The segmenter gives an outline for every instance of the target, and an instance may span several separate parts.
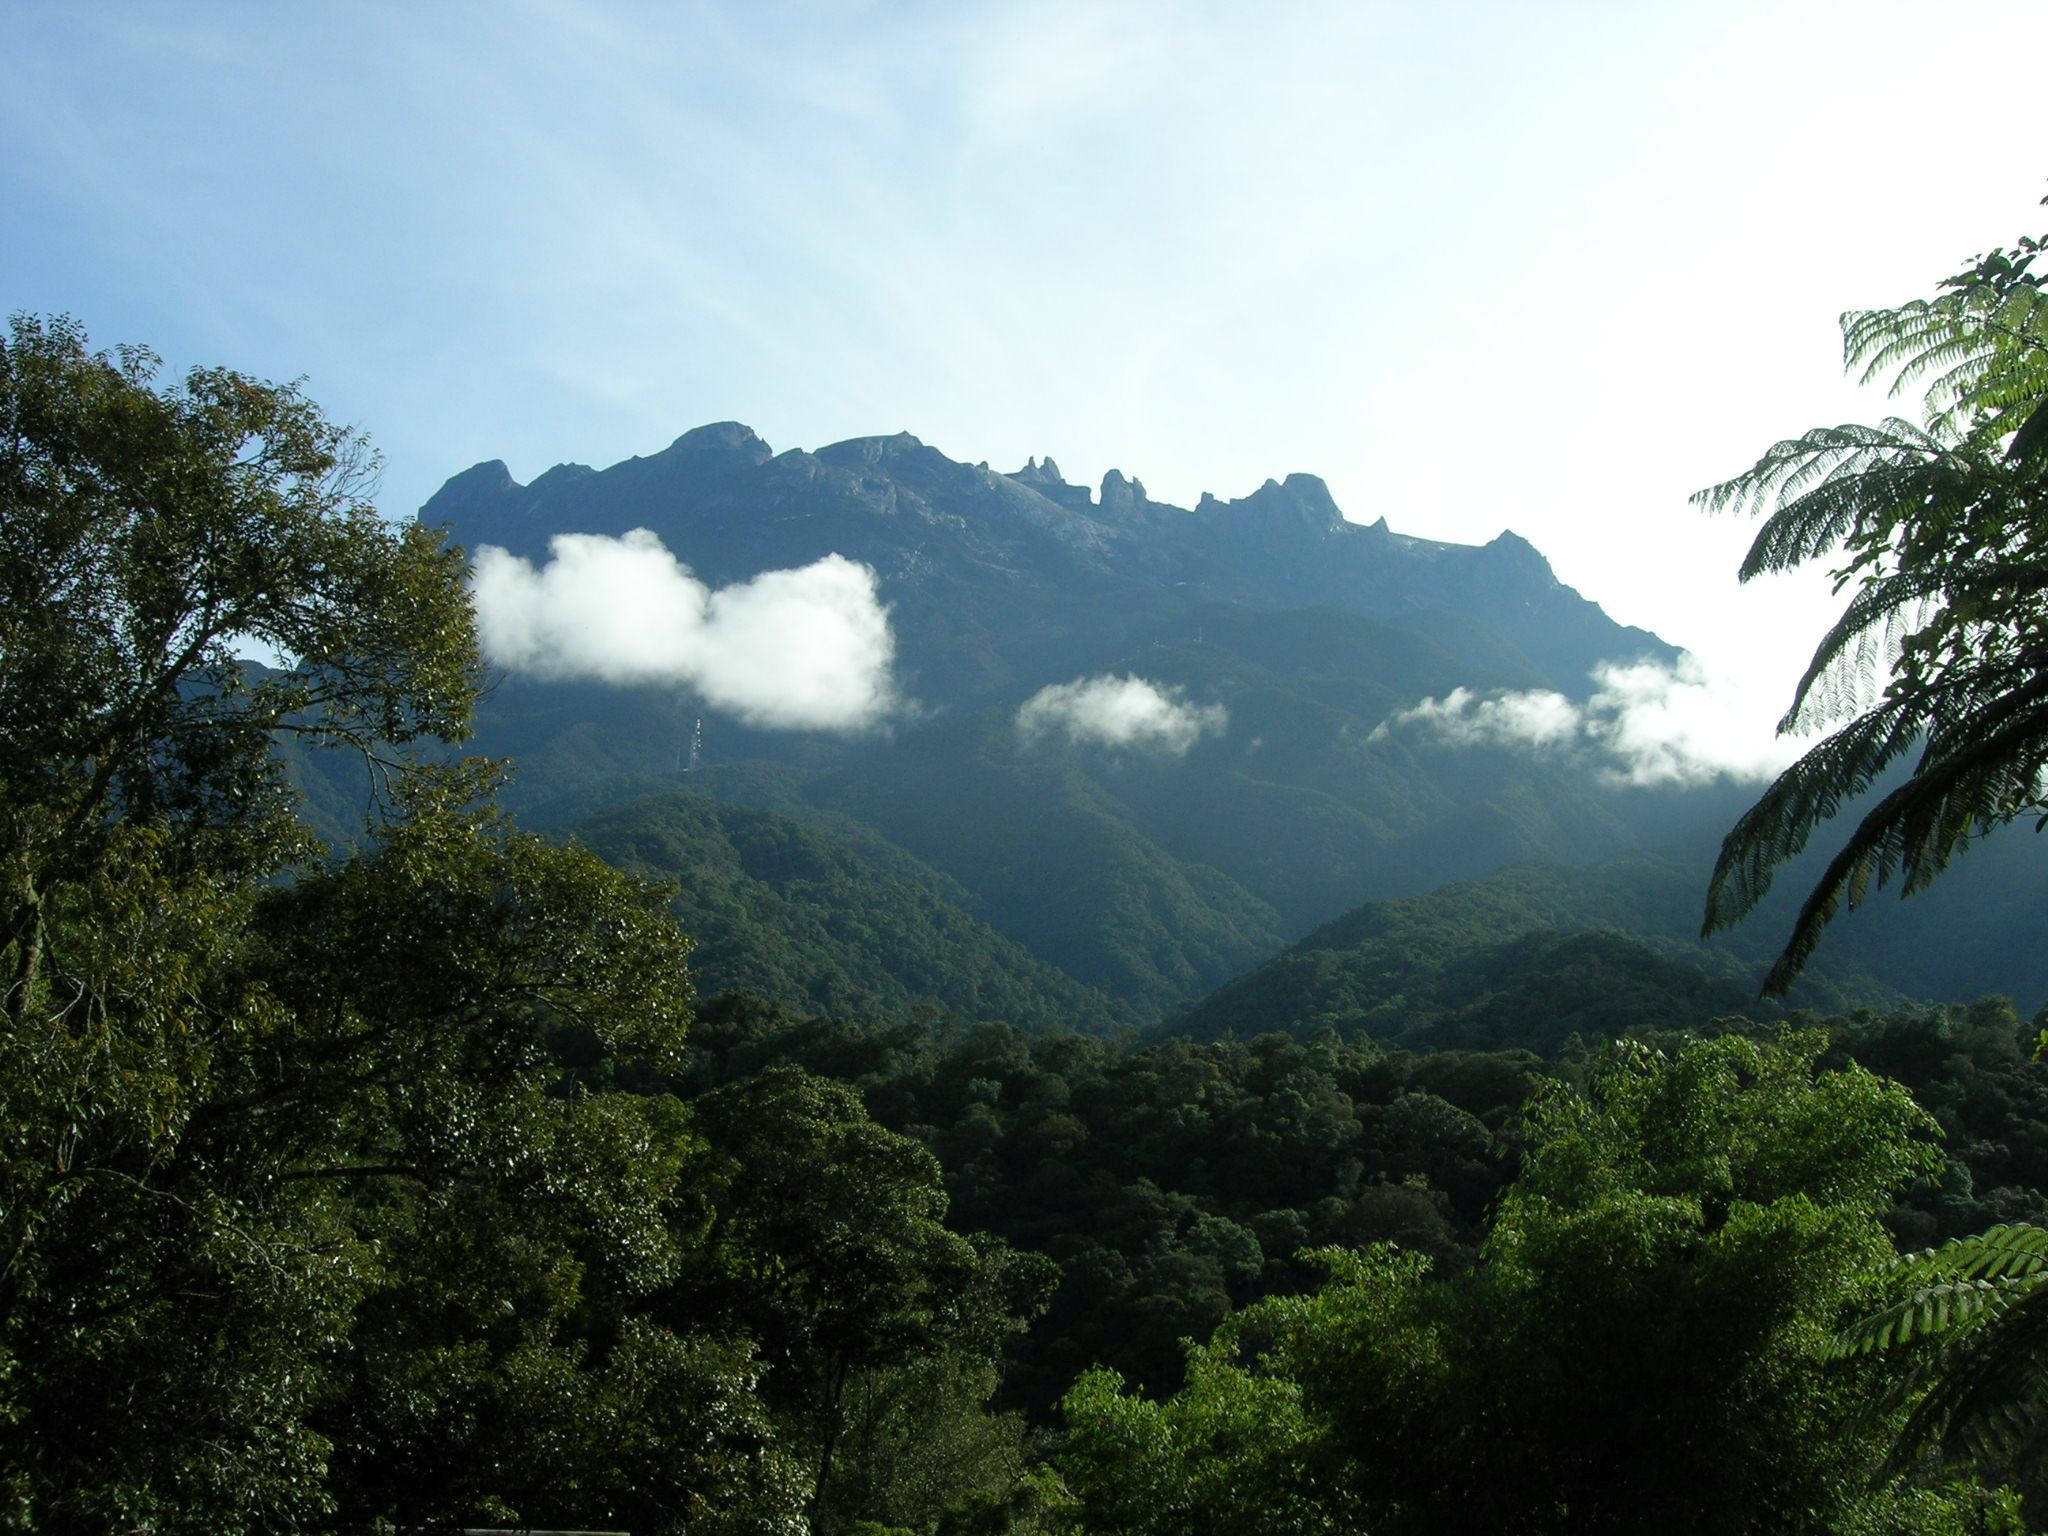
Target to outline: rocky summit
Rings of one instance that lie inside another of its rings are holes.
[[[999,690],[1037,653],[1106,645],[1213,602],[1273,611],[1322,607],[1434,635],[1461,623],[1485,627],[1496,662],[1568,696],[1583,696],[1595,664],[1676,655],[1658,636],[1618,625],[1555,576],[1541,554],[1511,531],[1480,547],[1439,542],[1347,520],[1321,478],[1296,472],[1227,502],[1206,494],[1192,510],[1150,500],[1141,481],[1109,470],[1098,493],[1066,482],[1050,456],[1008,474],[954,461],[906,433],[777,454],[750,428],[730,422],[697,427],[660,452],[598,470],[560,465],[523,486],[496,460],[455,475],[422,509],[423,522],[447,525],[465,546],[497,545],[538,561],[556,533],[618,534],[647,527],[713,587],[836,553],[873,567],[928,704],[957,705]]]

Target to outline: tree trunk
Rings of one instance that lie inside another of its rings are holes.
[[[14,893],[14,909],[8,924],[8,942],[15,950],[13,973],[8,984],[5,1012],[10,1031],[18,1031],[23,1023],[38,978],[43,940],[43,915],[41,899],[32,881],[25,876]]]
[[[828,1529],[827,1499],[834,1456],[841,1429],[842,1398],[849,1373],[848,1363],[835,1360],[828,1371],[824,1424],[810,1517],[811,1536],[824,1536]]]

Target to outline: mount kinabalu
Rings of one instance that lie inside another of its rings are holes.
[[[749,429],[730,422],[690,431],[661,453],[600,470],[562,465],[521,486],[498,461],[454,476],[420,514],[472,549],[489,544],[541,561],[554,534],[651,531],[712,587],[839,554],[873,568],[897,638],[899,676],[920,712],[854,739],[743,729],[673,691],[501,679],[481,714],[479,749],[519,760],[516,799],[530,823],[559,825],[656,790],[689,789],[829,830],[854,827],[903,851],[980,921],[1143,1019],[1188,1002],[1360,901],[1421,891],[1531,855],[1581,862],[1638,846],[1640,829],[1671,820],[1670,796],[1617,792],[1583,765],[1373,733],[1392,712],[1455,688],[1550,688],[1583,697],[1595,665],[1677,654],[1654,635],[1620,626],[1555,578],[1540,554],[1512,532],[1473,548],[1346,522],[1320,479],[1293,474],[1237,500],[1168,507],[1113,470],[1097,495],[1066,483],[1049,459],[1008,475],[956,462],[905,434],[777,455]],[[1175,755],[1119,752],[1020,739],[1016,708],[1040,688],[1102,673],[1138,674],[1228,717],[1228,728]],[[706,716],[704,767],[677,774],[691,721]]]
[[[523,487],[495,460],[452,478],[422,509],[422,522],[451,524],[457,540],[539,559],[557,532],[616,534],[648,527],[712,586],[838,553],[876,570],[921,699],[947,707],[1034,674],[1033,661],[1097,651],[1100,638],[1132,633],[1207,602],[1289,610],[1323,606],[1437,635],[1462,620],[1480,620],[1492,637],[1456,636],[1453,650],[1476,649],[1493,670],[1583,696],[1595,663],[1676,654],[1653,634],[1619,626],[1555,577],[1536,549],[1511,531],[1480,547],[1428,541],[1346,521],[1320,478],[1296,473],[1228,503],[1206,495],[1192,511],[1150,501],[1141,483],[1110,470],[1099,496],[1064,481],[1050,458],[1010,475],[956,462],[905,433],[777,454],[746,426],[725,422],[688,431],[663,452],[599,470],[559,465]]]

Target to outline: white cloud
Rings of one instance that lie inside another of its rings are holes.
[[[771,728],[856,731],[876,724],[897,706],[892,671],[894,640],[872,569],[834,554],[799,569],[771,571],[713,592],[646,529],[636,529],[619,538],[582,534],[559,535],[550,541],[551,559],[541,568],[494,545],[475,553],[471,590],[485,656],[510,669],[548,680],[592,679],[616,685],[664,683],[687,687],[747,724]]]
[[[1579,736],[1580,722],[1577,707],[1562,694],[1549,691],[1505,693],[1483,698],[1460,686],[1440,700],[1428,699],[1376,726],[1370,740],[1384,740],[1392,727],[1413,725],[1453,745],[1521,745],[1543,748],[1565,745]]]
[[[1390,716],[1373,731],[1371,740],[1384,740],[1396,730],[1412,729],[1454,746],[1492,745],[1530,750],[1573,751],[1591,755],[1610,778],[1638,786],[1700,784],[1724,777],[1739,781],[1761,781],[1775,776],[1803,750],[1803,743],[1774,733],[1783,701],[1778,689],[1724,673],[1709,673],[1696,657],[1685,653],[1674,666],[1645,661],[1629,665],[1605,664],[1594,671],[1595,692],[1581,705],[1547,689],[1480,696],[1463,687]]]
[[[1774,778],[1811,743],[1776,735],[1776,724],[1786,700],[1778,687],[1761,687],[1722,673],[1711,674],[1689,653],[1672,668],[1653,662],[1603,666],[1593,674],[1598,689],[1586,707],[1586,730],[1622,778],[1636,785],[1703,783],[1720,776],[1744,782]]]
[[[1185,754],[1203,734],[1223,734],[1229,718],[1223,705],[1190,705],[1179,688],[1165,688],[1139,677],[1106,674],[1043,688],[1018,709],[1016,724],[1020,736],[1028,743],[1056,733],[1075,743],[1093,743],[1123,748]]]

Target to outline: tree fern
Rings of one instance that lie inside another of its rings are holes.
[[[2000,436],[2021,431],[2048,390],[2048,293],[2028,282],[2000,282],[1995,272],[1952,280],[1955,290],[1929,301],[1916,301],[1895,310],[1852,312],[1843,317],[1846,365],[1867,383],[1892,375],[1894,395],[1917,384],[1923,388],[1931,423],[1941,432],[1967,433],[1987,415]]]
[[[2048,1429],[2048,1230],[2015,1223],[1898,1260],[1893,1278],[1903,1292],[1892,1304],[1847,1326],[1835,1339],[1831,1351],[1837,1358],[1908,1349],[1914,1357],[1874,1406],[1886,1415],[1910,1405],[1890,1466],[1897,1471],[1931,1451],[1975,1461],[2010,1461]]]
[[[1933,299],[1843,316],[1846,367],[1867,382],[1890,378],[1892,392],[1921,391],[1921,419],[1822,428],[1776,444],[1749,470],[1694,497],[1706,509],[1765,515],[1740,574],[1746,580],[1832,555],[1837,589],[1851,595],[1800,679],[1780,730],[1827,733],[1777,779],[1727,836],[1709,885],[1704,928],[1709,933],[1743,918],[1818,829],[1917,749],[1907,782],[1869,807],[1807,898],[1765,986],[1768,992],[1788,987],[1839,910],[1896,881],[1907,894],[1924,886],[1985,830],[2044,807],[2043,782],[2048,763],[2048,294],[2031,268],[2043,239],[1986,255]]]

